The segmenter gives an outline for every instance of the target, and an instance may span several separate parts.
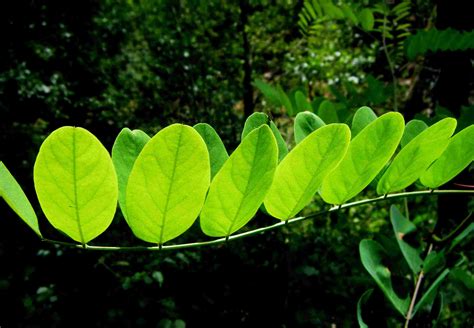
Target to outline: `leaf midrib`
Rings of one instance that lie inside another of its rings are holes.
[[[82,244],[85,244],[84,235],[82,230],[80,214],[79,212],[78,205],[77,181],[76,176],[77,178],[76,167],[76,151],[77,153],[76,146],[76,128],[73,128],[72,133],[72,151],[73,159],[72,163],[73,167],[73,182],[74,200],[74,204],[76,220],[81,241]]]

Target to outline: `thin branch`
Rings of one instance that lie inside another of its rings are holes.
[[[391,199],[414,197],[426,195],[451,194],[474,194],[474,190],[426,190],[422,191],[404,192],[384,195],[379,197],[361,200],[339,205],[333,206],[329,209],[314,213],[307,216],[298,217],[276,223],[272,225],[221,238],[207,241],[187,243],[171,245],[149,246],[117,246],[85,245],[43,238],[42,241],[49,243],[76,248],[100,251],[148,251],[171,250],[195,248],[205,246],[221,244],[235,240],[259,234],[301,221],[315,218],[332,212],[336,212],[344,209],[372,203],[380,202]]]

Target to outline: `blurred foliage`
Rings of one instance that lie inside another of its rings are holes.
[[[252,90],[255,110],[271,114],[288,143],[293,143],[292,121],[301,106],[318,114],[322,105],[325,111],[343,111],[338,120],[349,121],[354,110],[363,105],[373,106],[378,115],[392,108],[394,84],[383,48],[384,32],[390,57],[394,62],[399,109],[405,114],[431,123],[445,116],[457,115],[464,126],[472,122],[472,104],[465,97],[458,109],[441,103],[434,94],[442,69],[443,53],[429,53],[410,62],[403,54],[405,37],[434,24],[438,18],[433,1],[411,1],[411,6],[398,6],[407,1],[331,1],[336,5],[346,4],[356,15],[357,25],[347,10],[341,15],[321,15],[307,35],[300,34],[300,12],[314,1],[280,0],[198,1],[194,0],[40,1],[20,0],[0,5],[0,112],[0,157],[32,196],[32,167],[39,145],[48,133],[62,125],[82,126],[92,131],[110,149],[115,137],[122,127],[141,128],[151,134],[174,122],[193,124],[205,121],[215,127],[230,151],[237,145],[244,118],[244,61],[247,55],[251,60],[251,81],[257,81]],[[368,205],[323,218],[310,220],[259,236],[218,246],[180,252],[144,253],[94,253],[41,244],[0,202],[0,299],[5,306],[0,312],[0,326],[44,327],[86,326],[151,327],[256,327],[284,327],[355,326],[357,299],[374,284],[361,265],[357,250],[360,239],[375,237],[384,246],[394,244],[387,206]],[[466,260],[451,272],[443,289],[444,304],[439,325],[449,327],[472,326],[472,240],[470,236],[455,251]],[[427,237],[437,224],[436,199],[427,197],[409,201],[410,218]],[[397,314],[387,306],[382,296],[374,292],[372,304],[367,304],[379,327],[398,325]],[[118,215],[109,231],[95,242],[99,244],[138,244]],[[194,226],[178,242],[203,239],[198,226]],[[40,217],[41,228],[46,236],[64,239]],[[272,101],[260,91],[276,89],[287,100]],[[267,225],[274,222],[262,213],[247,228]],[[243,31],[248,35],[251,53],[246,53],[243,44]],[[307,211],[319,211],[323,205],[315,202]],[[369,8],[374,19],[373,28],[368,13],[360,13]],[[246,8],[247,22],[242,21],[242,8]],[[422,320],[412,326],[430,326]]]

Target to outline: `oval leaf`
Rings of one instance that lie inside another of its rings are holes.
[[[409,121],[406,125],[404,133],[401,140],[400,144],[402,148],[406,146],[412,139],[428,128],[428,125],[424,122],[423,121],[414,119],[414,120]]]
[[[225,147],[221,139],[215,130],[209,124],[203,123],[198,123],[193,127],[201,136],[206,144],[209,154],[211,170],[211,179],[213,178],[223,165],[229,156]]]
[[[372,109],[366,106],[363,106],[358,109],[354,115],[352,123],[351,131],[352,137],[353,138],[368,125],[373,121],[377,119],[377,116]]]
[[[277,163],[277,145],[269,126],[263,125],[249,134],[232,154],[212,182],[200,219],[201,228],[205,234],[215,237],[228,236],[245,225],[256,213],[272,183],[274,173]]]
[[[123,128],[115,140],[112,150],[112,160],[117,174],[119,193],[118,200],[123,216],[126,217],[126,189],[129,176],[136,159],[146,143],[150,140],[150,137],[144,132],[140,130],[131,130],[127,128]]]
[[[321,190],[321,196],[327,203],[336,204],[342,204],[356,195],[364,189],[377,175],[388,161],[394,152],[399,142],[404,130],[404,123],[403,116],[398,113],[392,112],[383,115],[363,129],[351,142],[344,158],[336,169],[333,171],[324,179]]]
[[[46,138],[39,151],[34,167],[34,182],[37,195],[41,206],[47,218],[54,227],[80,243],[85,244],[99,235],[111,224],[116,210],[118,194],[118,187],[117,178],[112,161],[107,151],[96,137],[88,131],[82,128],[70,127],[63,127],[56,130]]]
[[[295,119],[294,128],[295,143],[299,143],[310,134],[325,125],[325,122],[315,114],[309,111],[305,111],[297,114]]]
[[[422,175],[420,180],[423,185],[433,189],[438,187],[451,180],[472,162],[474,157],[474,125],[471,125],[458,133],[452,137],[446,149],[443,153]]]
[[[13,176],[6,167],[3,162],[0,161],[0,198],[3,198],[8,205],[38,236],[42,237],[41,233],[39,229],[37,217],[31,204],[21,187]]]
[[[315,131],[295,147],[279,165],[276,170],[272,185],[265,199],[264,205],[269,214],[282,220],[285,220],[294,216],[309,203],[314,195],[321,185],[323,178],[332,170],[333,170],[342,159],[346,152],[350,141],[350,131],[346,124],[332,124],[323,127]]]
[[[273,134],[276,140],[278,148],[278,155],[279,163],[288,153],[288,149],[286,143],[277,127],[273,121],[270,121],[270,127]]]
[[[364,30],[369,31],[373,29],[374,25],[374,18],[373,14],[371,10],[367,8],[365,8],[359,13],[359,17],[358,17],[362,27]]]
[[[328,124],[331,123],[335,123],[339,122],[338,113],[337,115],[336,107],[331,101],[325,100],[319,105],[318,115],[322,120]]]
[[[365,239],[360,242],[359,249],[361,260],[364,267],[372,277],[385,295],[391,302],[393,306],[397,309],[402,316],[406,315],[409,305],[409,300],[408,296],[404,298],[400,298],[393,289],[390,270],[383,263],[386,253],[385,249],[380,244],[375,241]]]
[[[127,213],[127,221],[135,235],[139,238],[148,242],[162,244],[184,233],[195,221],[202,207],[210,181],[210,168],[209,155],[205,144],[199,133],[189,126],[178,124],[174,124],[165,128],[155,135],[145,146],[136,161],[130,175],[126,193]]]
[[[400,151],[379,181],[377,187],[377,193],[382,194],[402,190],[416,181],[430,165],[441,155],[448,145],[449,139],[454,132],[456,127],[456,120],[452,118],[445,118],[422,132],[417,136]]]

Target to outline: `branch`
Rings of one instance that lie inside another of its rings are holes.
[[[423,191],[418,191],[389,194],[374,198],[365,199],[331,207],[331,208],[305,216],[298,217],[279,222],[275,224],[268,226],[225,237],[207,241],[160,246],[108,246],[80,244],[70,242],[66,242],[43,238],[42,241],[53,244],[82,249],[101,251],[151,251],[172,250],[194,248],[225,243],[230,241],[247,237],[254,235],[261,234],[267,231],[272,230],[291,224],[305,220],[312,219],[332,212],[336,212],[340,210],[357,206],[384,201],[391,199],[406,198],[427,195],[452,194],[474,194],[474,190],[427,190]]]

